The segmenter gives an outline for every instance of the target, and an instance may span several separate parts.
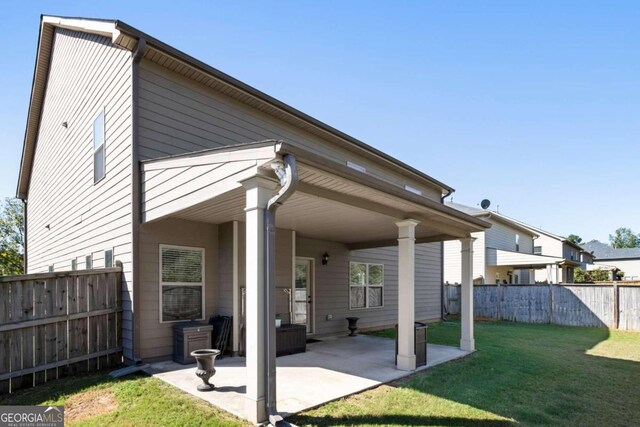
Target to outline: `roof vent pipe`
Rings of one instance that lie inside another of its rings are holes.
[[[275,280],[276,230],[275,220],[276,211],[296,190],[298,183],[298,176],[295,156],[288,154],[283,157],[283,164],[279,162],[271,165],[280,181],[281,187],[279,192],[268,201],[265,211],[265,267],[265,297],[267,304],[263,321],[265,332],[266,341],[265,345],[267,381],[266,399],[267,411],[270,424],[274,426],[283,421],[277,410],[276,383],[276,359],[275,300],[276,285]]]

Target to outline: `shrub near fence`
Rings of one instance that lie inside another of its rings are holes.
[[[474,285],[474,317],[529,323],[548,323],[572,326],[591,326],[615,328],[625,330],[640,330],[640,286],[636,284],[626,284],[622,282],[614,283],[554,285]],[[451,314],[459,314],[460,285],[447,285],[445,293],[447,310]]]
[[[28,387],[75,372],[95,370],[107,366],[121,363],[121,267],[103,269],[0,277],[0,393],[11,392],[21,387]]]

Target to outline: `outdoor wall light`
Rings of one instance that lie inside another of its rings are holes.
[[[48,230],[50,230],[50,225],[48,224],[44,227]]]
[[[327,265],[329,261],[330,255],[326,252],[322,255],[321,262],[322,260],[322,265]]]
[[[66,121],[62,123],[62,125],[64,128],[68,128],[68,121],[67,123]]]

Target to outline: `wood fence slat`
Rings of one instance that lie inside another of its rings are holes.
[[[102,274],[98,274],[94,276],[87,276],[88,284],[88,313],[89,313],[97,309],[100,305],[100,291]],[[87,316],[86,321],[87,328],[86,355],[98,352],[97,337],[98,330],[97,332],[98,323],[97,318],[94,318]],[[97,366],[97,361],[94,359],[87,359],[87,370],[90,371],[95,370]]]
[[[22,330],[15,330],[11,332],[10,356],[11,370],[13,372],[22,370]],[[22,282],[11,282],[11,322],[19,322],[23,320],[23,308],[22,301],[23,297],[22,290]],[[22,378],[11,378],[11,391],[16,390],[22,386]]]
[[[56,330],[56,361],[65,361],[69,359],[69,343],[68,343],[70,335],[68,322],[58,322],[55,324]],[[56,378],[59,378],[68,374],[69,372],[66,366],[62,365],[57,367]]]
[[[21,365],[23,370],[34,366],[34,359],[35,355],[34,351],[35,327],[27,327],[22,329],[22,360]],[[35,319],[34,308],[34,281],[30,280],[22,283],[22,311],[23,320],[27,321]],[[23,386],[34,386],[34,379],[33,375],[22,377]]]
[[[6,373],[10,371],[10,332],[0,332],[0,374]],[[10,314],[11,300],[10,296],[11,286],[5,283],[0,288],[0,324],[2,324],[10,321]],[[0,381],[0,394],[8,393],[10,390],[10,380]]]
[[[46,364],[46,326],[33,326],[35,331],[34,336],[34,366],[40,366]],[[45,307],[45,280],[35,280],[34,285],[34,319],[40,320],[46,318]],[[46,381],[46,371],[40,371],[34,374],[34,385],[42,383]]]
[[[79,312],[78,301],[78,287],[80,282],[84,276],[78,276],[73,278],[69,281],[68,286],[67,300],[68,314],[74,314]]]
[[[48,364],[58,361],[57,338],[57,327],[56,323],[48,323],[44,325],[45,329],[45,335],[46,339],[45,344],[45,363]],[[44,306],[45,316],[48,318],[54,318],[57,314],[54,308],[55,306],[55,294],[57,291],[57,279],[54,277],[45,279]],[[52,368],[45,371],[45,382],[57,378],[57,368]]]

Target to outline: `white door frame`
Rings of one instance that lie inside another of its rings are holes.
[[[295,266],[298,260],[310,261],[310,275],[308,285],[311,289],[310,295],[311,299],[311,303],[307,311],[307,329],[308,327],[307,335],[313,335],[315,332],[315,301],[316,303],[315,294],[315,258],[311,257],[295,256],[293,264],[292,279],[292,317],[293,315],[293,306],[295,303]]]

